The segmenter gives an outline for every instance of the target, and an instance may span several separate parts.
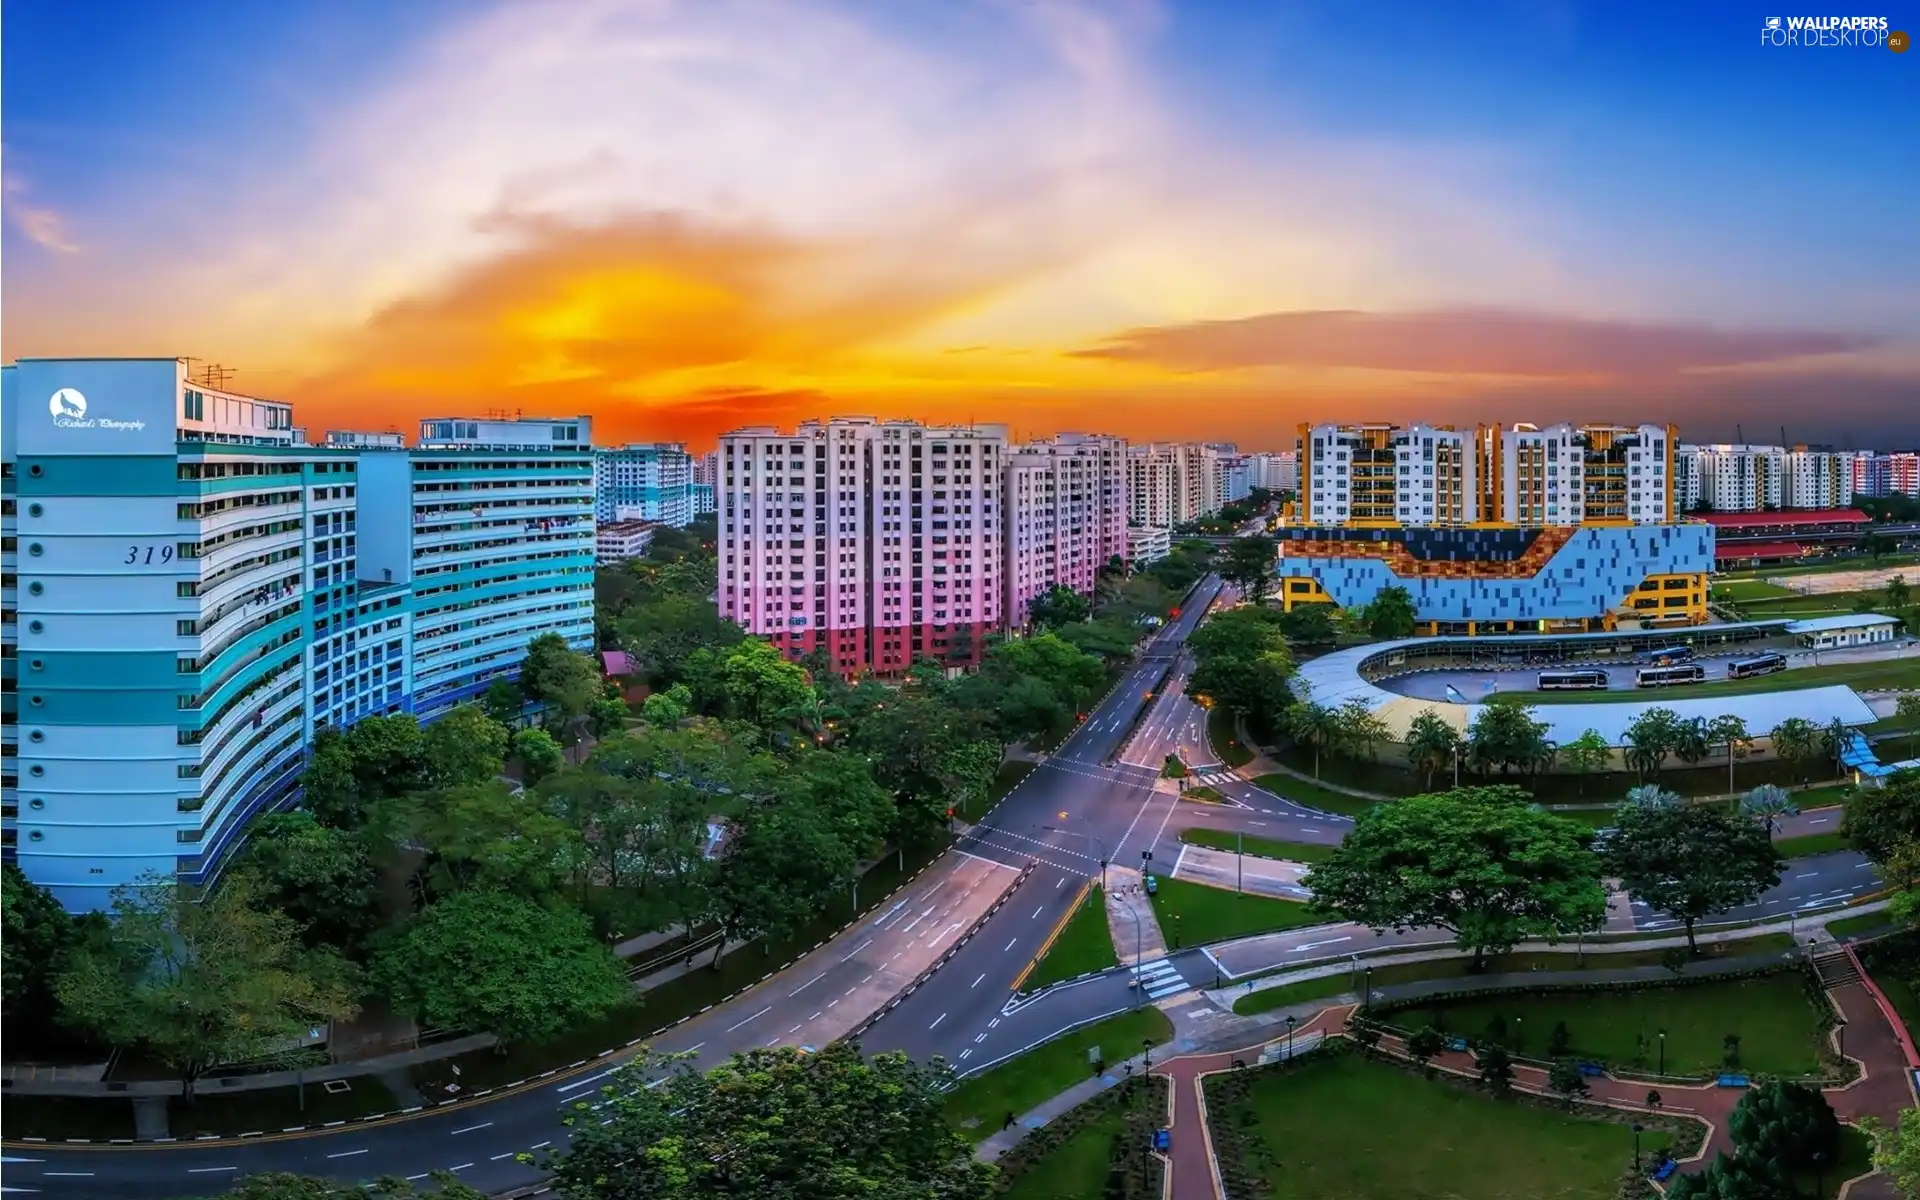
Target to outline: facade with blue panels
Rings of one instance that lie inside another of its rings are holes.
[[[1696,624],[1706,619],[1707,580],[1714,563],[1714,530],[1704,523],[1527,528],[1299,528],[1279,532],[1278,595],[1286,610],[1303,603],[1330,603],[1353,609],[1363,608],[1388,586],[1404,587],[1411,597],[1417,620],[1428,633],[1539,632],[1614,628],[1623,619],[1658,625]]]
[[[315,731],[373,714],[421,709],[430,718],[515,665],[530,636],[554,628],[584,648],[592,630],[590,472],[584,422],[562,422],[581,440],[559,456],[569,479],[563,500],[542,507],[582,521],[581,551],[545,544],[516,519],[509,553],[469,543],[450,548],[437,525],[418,531],[408,517],[434,508],[416,497],[416,474],[426,476],[426,494],[444,500],[456,475],[425,469],[463,452],[301,445],[288,406],[198,384],[178,360],[25,360],[0,370],[4,491],[3,775],[0,779],[0,838],[6,856],[73,910],[105,907],[114,888],[154,872],[197,885],[215,878],[257,813],[292,802]],[[488,508],[510,508],[537,469],[485,452]],[[436,690],[429,705],[415,705],[414,661],[425,661]],[[568,576],[565,602],[552,598],[551,572],[586,567]],[[424,602],[436,639],[416,637],[416,612]]]
[[[594,452],[594,493],[596,521],[604,524],[623,519],[648,520],[681,529],[690,523],[696,514],[693,459],[683,443],[635,443]]]
[[[591,650],[594,625],[594,467],[590,417],[553,420],[423,420],[420,441],[408,457],[412,522],[413,678],[417,711],[428,720],[485,691],[495,679],[513,676],[531,638],[557,632],[579,651]]]

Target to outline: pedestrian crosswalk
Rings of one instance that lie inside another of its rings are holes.
[[[1239,777],[1232,769],[1222,766],[1197,768],[1191,777],[1196,785],[1207,786],[1217,786],[1222,783],[1237,781]]]
[[[1169,960],[1162,959],[1138,965],[1133,972],[1136,980],[1149,999],[1156,1000],[1188,990],[1189,985],[1180,972]]]

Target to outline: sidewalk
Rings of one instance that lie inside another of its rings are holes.
[[[1109,866],[1106,870],[1108,885],[1105,902],[1110,935],[1118,961],[1124,965],[1166,957],[1167,943],[1149,898],[1144,892],[1141,872],[1129,867]]]

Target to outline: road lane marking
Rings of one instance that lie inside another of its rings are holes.
[[[354,1156],[363,1155],[369,1152],[368,1148],[362,1148],[353,1150],[330,1154],[326,1156],[329,1159],[337,1159]]]
[[[467,1132],[471,1132],[490,1127],[493,1123],[489,1121],[451,1131],[450,1136],[456,1136]]]
[[[499,1155],[491,1156],[489,1161],[499,1161],[510,1158],[515,1157],[517,1152],[508,1152]]]
[[[798,1023],[786,1032],[790,1035],[798,1031],[802,1028],[803,1023]]]
[[[808,1018],[809,1021],[818,1019],[824,1014],[820,1011],[817,1011]]]
[[[551,1145],[551,1141],[544,1141],[531,1147],[531,1149],[536,1150],[544,1148]]]
[[[222,1166],[220,1167],[198,1168],[190,1168],[187,1173],[214,1173],[237,1172],[238,1168],[235,1166]]]
[[[1031,915],[1030,919],[1038,919],[1044,910],[1044,905],[1037,907]]]
[[[559,1085],[555,1090],[563,1093],[586,1086],[596,1081],[607,1077],[614,1073],[612,1069],[582,1079]]]
[[[1066,877],[1062,875],[1056,882],[1056,890],[1062,887],[1066,881]]]
[[[996,1028],[1002,1019],[997,1017],[989,1020],[989,1029]]]
[[[844,963],[872,944],[873,938],[869,937],[868,939],[842,957],[840,961]]]
[[[771,1010],[771,1005],[765,1007],[757,1012],[729,1027],[725,1032],[732,1032],[763,1015]]]
[[[974,1039],[974,1044],[977,1045],[987,1039],[988,1033],[983,1032]]]
[[[822,979],[827,972],[823,971],[799,986],[789,993],[790,998],[797,995],[808,987]]]
[[[91,1177],[95,1173],[87,1172],[44,1171],[42,1177]]]
[[[948,1013],[944,1012],[929,1025],[929,1031],[935,1028],[946,1019]]]
[[[1011,939],[1003,949],[1003,953],[1011,950],[1017,943],[1017,936],[1016,938]]]
[[[970,988],[977,988],[981,982],[985,979],[987,973],[983,972],[970,986]]]

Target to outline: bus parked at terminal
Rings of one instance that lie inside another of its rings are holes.
[[[1653,649],[1647,652],[1648,659],[1653,665],[1663,667],[1690,661],[1693,657],[1693,652],[1690,646],[1677,644]]]
[[[1699,683],[1706,679],[1706,667],[1695,663],[1643,668],[1636,672],[1636,686],[1643,688]]]
[[[1734,679],[1762,675],[1784,670],[1789,666],[1786,657],[1778,652],[1734,661],[1727,666],[1727,678]]]
[[[1609,685],[1609,677],[1605,671],[1596,669],[1548,671],[1539,673],[1537,680],[1538,690],[1606,690]]]

